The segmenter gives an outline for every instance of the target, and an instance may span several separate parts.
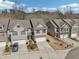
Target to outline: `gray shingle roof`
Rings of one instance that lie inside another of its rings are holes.
[[[76,23],[77,24],[79,25],[79,19],[73,19]]]
[[[75,23],[75,21],[71,19],[63,19],[71,26],[73,26]]]
[[[0,32],[3,32],[7,31],[7,27],[9,19],[10,18],[0,18],[0,27],[3,27],[3,30],[0,30]]]
[[[65,24],[67,24],[63,21],[61,20],[63,19],[53,19],[53,21],[58,25],[56,26],[60,27]]]
[[[10,23],[8,29],[13,30],[12,28],[18,24],[24,28],[26,31],[28,28],[32,28],[31,27],[29,20],[10,20]]]
[[[31,21],[34,29],[44,29],[45,28],[46,30],[47,27],[44,22],[42,18],[31,18]],[[37,25],[40,24],[44,26],[40,28],[37,28]]]
[[[56,24],[51,20],[50,19],[50,23],[56,28],[57,28]]]

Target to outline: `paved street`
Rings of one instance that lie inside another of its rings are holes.
[[[79,54],[78,50],[79,52],[79,47],[77,47],[75,48],[70,51],[69,52],[65,58],[66,59],[79,59]]]
[[[19,46],[19,51],[14,53],[14,52],[10,54],[12,55],[4,55],[3,52],[4,48],[1,48],[0,51],[0,59],[6,59],[4,58],[9,59],[40,59],[41,56],[43,59],[60,59],[58,58],[63,59],[64,59],[69,50],[64,50],[60,51],[62,50],[58,51],[57,51],[50,47],[48,43],[46,42],[40,42],[42,43],[37,43],[38,45],[39,51],[28,52],[26,45],[23,45]]]

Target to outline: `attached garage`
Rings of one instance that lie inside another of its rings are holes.
[[[25,44],[27,39],[26,40],[27,36],[12,36],[11,39],[13,44],[17,42],[19,43],[17,44]]]
[[[62,34],[61,36],[60,34],[60,38],[68,38],[68,34]]]
[[[46,37],[38,37],[40,38],[35,38],[36,42],[39,42],[46,41]]]
[[[74,33],[70,35],[72,36],[70,37],[74,38],[78,37],[78,34],[76,33]]]
[[[26,44],[26,40],[18,40],[16,41],[12,41],[13,44],[17,42],[19,44]]]

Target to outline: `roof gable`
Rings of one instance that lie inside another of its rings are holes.
[[[75,23],[75,21],[71,19],[63,19],[71,26],[73,26]]]
[[[19,25],[21,24],[16,24],[13,29],[15,31],[23,31],[24,30],[23,26]]]
[[[8,30],[9,28],[11,32],[15,26],[17,28],[18,23],[22,29],[23,27],[26,31],[28,28],[32,28],[31,27],[29,20],[11,20],[9,25]]]
[[[69,28],[69,26],[68,25],[64,23],[62,26],[62,28]]]
[[[63,21],[60,19],[53,19],[54,22],[57,26],[58,27],[60,28],[61,27],[64,25],[64,21]]]
[[[42,18],[31,18],[31,22],[32,22],[33,29],[38,29],[41,28],[39,29],[45,28],[46,30],[47,27]]]
[[[43,28],[43,25],[39,23],[39,25],[38,23],[36,27],[39,28]]]

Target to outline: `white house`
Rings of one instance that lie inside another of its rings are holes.
[[[79,19],[72,19],[76,22],[75,23],[72,27],[72,29],[71,33],[72,33],[71,37],[73,38],[77,38],[79,35]]]
[[[43,19],[39,18],[31,18],[30,22],[32,27],[32,31],[33,33],[32,34],[34,38],[35,41],[37,42],[46,41],[47,37],[46,39],[47,35],[47,27],[44,22]]]
[[[70,27],[71,31],[70,30],[71,34],[70,32],[71,38],[76,38],[78,33],[76,31],[78,30],[77,26],[78,27],[76,23],[73,19],[63,19],[70,25],[71,29]]]
[[[31,26],[29,21],[27,20],[10,20],[9,26],[8,29],[8,34],[11,35],[11,41],[12,43],[19,42],[17,43],[22,44],[26,43],[26,42],[28,38],[29,35],[30,37],[31,33]]]

